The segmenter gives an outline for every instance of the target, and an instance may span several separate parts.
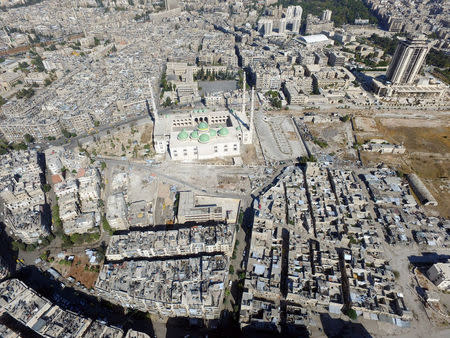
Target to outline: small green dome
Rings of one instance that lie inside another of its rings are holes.
[[[227,136],[229,134],[229,130],[225,127],[223,127],[218,131],[218,135],[221,136]]]
[[[213,129],[211,129],[209,133],[211,137],[216,137],[217,135],[217,131]]]
[[[200,143],[208,143],[210,140],[210,136],[207,134],[203,134],[201,135],[200,135],[199,139],[198,139]]]
[[[204,122],[200,122],[198,126],[198,129],[201,131],[205,131],[209,129],[209,128],[208,124]]]
[[[190,138],[193,139],[197,139],[199,136],[199,134],[197,130],[194,130],[194,131],[190,133]]]
[[[182,141],[186,140],[189,136],[185,129],[184,129],[177,135],[177,139],[181,141]]]

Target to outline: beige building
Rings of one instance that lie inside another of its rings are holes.
[[[432,267],[428,269],[427,274],[429,278],[438,288],[442,290],[447,291],[450,289],[450,264],[448,263],[437,263],[432,266]]]
[[[9,71],[0,75],[0,82],[1,90],[3,91],[7,91],[9,90],[16,84],[20,81],[23,80],[23,76],[21,72],[9,72]]]
[[[8,141],[22,141],[25,134],[29,134],[36,139],[40,139],[52,136],[53,137],[59,137],[61,134],[61,126],[57,118],[50,118],[37,121],[26,119],[13,119],[5,121],[0,125],[0,130]]]
[[[214,221],[227,222],[233,224],[237,222],[240,204],[240,200],[231,198],[224,198],[213,196],[197,195],[190,191],[180,192],[179,199],[178,213],[177,217],[180,224],[183,224],[189,222],[201,222]]]

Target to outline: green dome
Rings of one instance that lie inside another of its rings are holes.
[[[209,133],[211,137],[216,137],[217,135],[217,131],[213,129],[211,129]]]
[[[200,122],[198,126],[198,129],[201,131],[205,131],[209,129],[209,128],[208,124],[204,122]]]
[[[192,139],[196,139],[200,136],[199,135],[198,131],[194,130],[194,131],[190,133],[190,138]]]
[[[189,136],[185,129],[184,129],[177,135],[177,139],[181,141],[182,141],[186,140]]]
[[[202,134],[201,136],[200,134],[199,141],[201,143],[206,143],[210,141],[210,136],[207,134]]]
[[[222,127],[218,132],[218,135],[221,136],[227,136],[229,133],[228,129],[226,127]]]

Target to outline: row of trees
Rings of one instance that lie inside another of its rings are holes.
[[[308,14],[312,14],[316,16],[320,16],[323,10],[328,9],[332,10],[332,21],[338,26],[345,24],[353,24],[356,19],[369,19],[369,22],[377,24],[378,20],[365,5],[362,0],[311,0],[307,1],[295,0],[280,0],[277,2],[285,7],[292,5],[301,5],[303,9],[302,17],[305,18]]]
[[[23,242],[19,240],[15,240],[11,242],[12,249],[15,251],[19,250],[26,251],[33,251],[39,248],[47,247],[55,238],[55,236],[51,234],[46,237],[41,237],[40,240],[40,244],[36,243],[30,244],[23,243]]]
[[[23,142],[17,143],[10,143],[4,140],[5,139],[0,139],[0,155],[3,155],[11,151],[12,150],[25,150],[29,147]]]
[[[35,93],[34,89],[32,88],[23,88],[16,93],[16,97],[19,99],[26,98],[31,98]]]
[[[70,139],[68,138],[76,137],[77,135],[77,134],[73,132],[69,132],[68,130],[64,129],[62,129],[62,133],[64,137]]]
[[[426,59],[426,63],[433,66],[441,68],[445,68],[448,71],[450,71],[450,57],[447,55],[442,51],[434,50],[436,49],[431,49],[428,54]]]
[[[175,90],[176,86],[171,83],[167,81],[167,79],[166,72],[163,72],[161,77],[160,84],[161,92],[160,96],[162,99],[164,92],[171,91]]]
[[[378,36],[377,34],[373,34],[369,37],[369,41],[371,42],[380,48],[386,53],[390,55],[394,54],[398,44],[397,35],[394,36],[394,38]]]
[[[276,91],[269,91],[265,93],[265,97],[267,97],[272,107],[279,109],[283,108],[282,107],[282,102],[280,98],[279,93]]]
[[[94,232],[90,233],[82,233],[84,234],[75,233],[69,236],[65,234],[62,234],[61,238],[62,238],[64,248],[65,247],[69,247],[75,245],[80,245],[84,243],[90,243],[98,241],[100,238],[100,233],[98,232]]]
[[[204,81],[225,80],[233,80],[237,77],[234,73],[226,71],[213,72],[209,69],[205,71],[202,67],[201,69],[197,71],[194,75],[194,80],[197,81]]]

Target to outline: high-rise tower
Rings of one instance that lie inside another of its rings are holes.
[[[332,11],[328,9],[327,9],[323,11],[322,14],[321,20],[324,21],[328,22],[331,21]]]
[[[386,74],[387,80],[391,81],[394,84],[411,84],[420,70],[425,60],[427,54],[430,48],[430,46],[424,35],[422,35],[415,37],[409,37],[405,40],[400,41],[398,45]]]

